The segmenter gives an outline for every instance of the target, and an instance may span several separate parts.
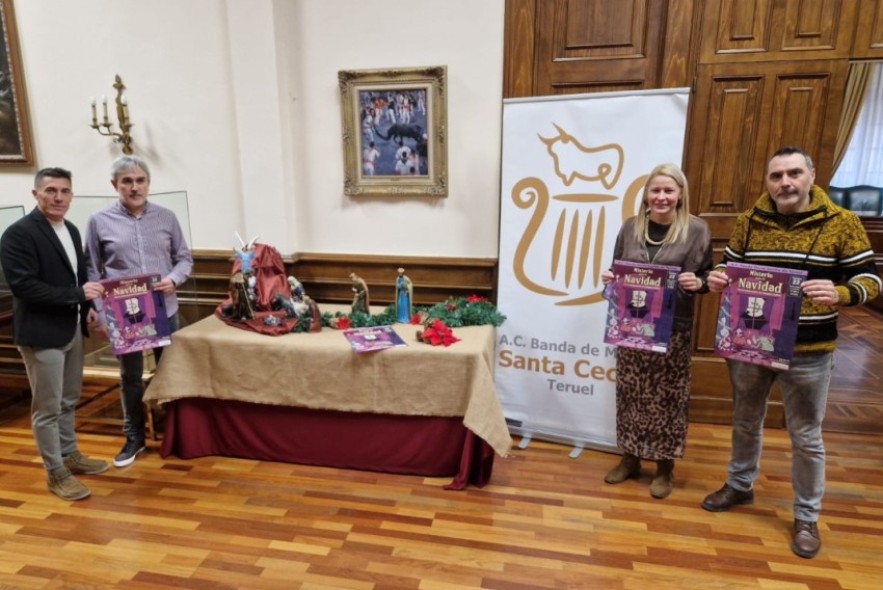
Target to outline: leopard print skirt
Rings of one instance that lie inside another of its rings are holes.
[[[675,459],[683,457],[686,443],[689,400],[692,370],[691,359],[691,336],[689,331],[674,331],[666,354],[654,353],[619,347],[616,352],[617,379],[616,384],[616,411],[617,443],[621,450],[647,460]]]

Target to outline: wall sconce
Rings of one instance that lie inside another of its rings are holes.
[[[113,124],[108,117],[108,98],[102,95],[103,121],[99,123],[97,116],[96,98],[91,99],[92,122],[91,127],[98,131],[100,135],[112,137],[114,142],[122,144],[122,150],[124,154],[131,155],[133,151],[130,145],[132,140],[129,131],[133,125],[130,121],[129,117],[127,97],[122,93],[126,87],[117,73],[113,86],[117,92],[115,102],[118,121],[120,132],[111,131]]]

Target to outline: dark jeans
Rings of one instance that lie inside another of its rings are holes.
[[[123,432],[127,439],[144,440],[145,436],[145,413],[143,400],[144,388],[143,376],[144,368],[144,352],[135,352],[118,356],[121,374],[121,401],[124,417]],[[178,314],[169,317],[170,331],[175,332],[179,327]],[[153,349],[155,359],[157,366],[161,359],[163,347],[158,347]]]

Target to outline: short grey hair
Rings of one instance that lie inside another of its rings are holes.
[[[111,179],[116,180],[120,174],[132,171],[139,167],[146,175],[148,180],[150,180],[151,176],[150,170],[148,164],[142,159],[136,156],[122,156],[113,162],[111,169]]]

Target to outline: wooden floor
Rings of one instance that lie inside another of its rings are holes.
[[[835,368],[832,375],[824,429],[828,431],[851,432],[863,432],[883,434],[883,315],[866,307],[858,306],[841,310],[838,326],[838,346],[835,356]]]
[[[612,487],[601,480],[617,457],[591,450],[572,460],[567,447],[537,441],[497,462],[490,486],[458,492],[444,490],[445,480],[215,457],[193,460],[161,459],[154,448],[129,467],[83,478],[94,494],[83,502],[65,503],[47,492],[23,404],[7,408],[0,416],[0,588],[7,589],[229,589],[496,589],[500,590],[573,589],[877,589],[883,586],[883,435],[827,434],[828,484],[820,528],[824,545],[818,557],[809,561],[794,556],[788,548],[791,522],[790,455],[786,432],[768,429],[756,504],[716,515],[699,508],[703,496],[721,485],[729,450],[729,428],[715,425],[691,425],[687,457],[676,466],[676,490],[662,502],[649,497],[650,465],[643,478]],[[122,445],[120,435],[80,433],[80,448],[89,455],[110,459]]]
[[[423,478],[216,457],[193,460],[161,459],[154,446],[130,467],[82,478],[94,491],[89,500],[67,504],[46,491],[44,472],[29,429],[27,395],[0,408],[0,589],[297,589],[426,590],[649,589],[874,590],[883,588],[883,413],[880,398],[883,345],[880,316],[854,313],[841,320],[841,338],[825,427],[829,478],[820,522],[823,548],[815,560],[798,559],[789,549],[791,522],[790,447],[786,431],[768,428],[755,505],[715,515],[699,508],[702,498],[722,484],[729,455],[730,430],[728,426],[691,424],[686,457],[676,465],[676,491],[666,500],[653,500],[647,490],[653,466],[646,466],[643,479],[611,487],[601,480],[618,458],[590,450],[571,460],[569,447],[537,441],[497,462],[490,486],[458,492],[442,489],[449,480]],[[80,426],[80,448],[89,455],[111,459],[123,444],[117,427],[91,423]]]

